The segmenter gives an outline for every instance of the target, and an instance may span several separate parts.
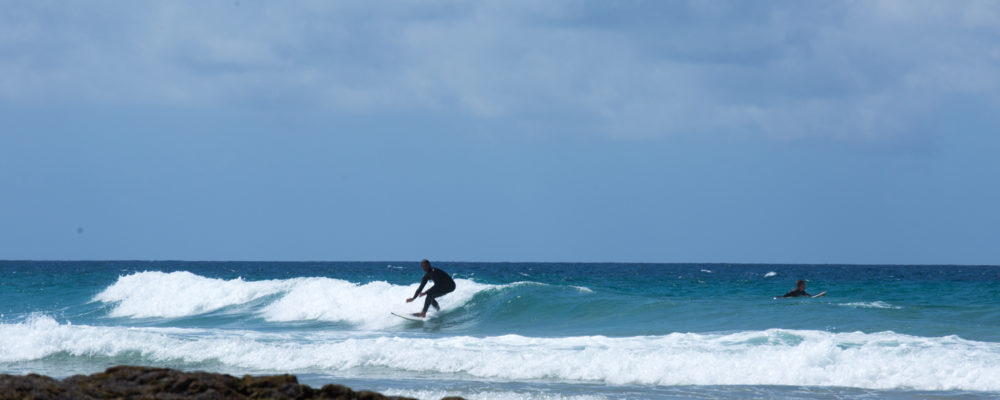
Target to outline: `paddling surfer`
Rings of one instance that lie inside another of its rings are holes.
[[[413,316],[422,318],[426,316],[426,312],[431,305],[437,310],[441,309],[435,299],[445,295],[455,290],[456,286],[454,280],[444,271],[440,269],[432,267],[430,262],[426,259],[421,261],[421,267],[425,272],[421,282],[413,297],[406,300],[407,303],[411,302],[422,295],[427,297],[421,312],[412,314]],[[434,285],[425,292],[421,293],[428,280],[434,281]]]
[[[806,281],[801,279],[797,281],[796,287],[797,288],[780,297],[786,298],[791,297],[798,297],[802,296],[813,297],[805,291],[806,285]]]

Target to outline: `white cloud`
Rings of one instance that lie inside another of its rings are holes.
[[[972,97],[998,103],[1000,6],[990,1],[877,1],[822,3],[635,2],[610,4],[581,2],[373,3],[265,3],[233,2],[105,3],[15,3],[0,19],[0,98],[15,103],[67,102],[208,107],[246,104],[307,106],[317,110],[376,114],[388,112],[437,113],[508,122],[539,120],[550,129],[590,127],[605,134],[640,137],[686,134],[746,133],[781,139],[820,138],[861,143],[895,140],[921,128],[921,122],[954,97]]]

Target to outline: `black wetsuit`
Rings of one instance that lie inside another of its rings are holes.
[[[437,310],[441,308],[434,299],[454,291],[456,287],[454,281],[445,271],[431,267],[429,271],[423,277],[420,285],[417,289],[414,298],[418,297],[428,280],[434,281],[434,285],[427,291],[425,303],[422,311],[426,313],[430,305]]]
[[[795,289],[795,290],[789,292],[782,296],[781,297],[795,297],[806,296],[811,297],[813,296],[804,291],[806,290]]]

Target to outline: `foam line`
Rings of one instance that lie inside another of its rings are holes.
[[[887,309],[901,309],[901,306],[897,306],[881,301],[875,301],[873,302],[860,302],[842,303],[837,305],[858,308],[864,308]]]
[[[818,331],[767,330],[720,334],[679,333],[659,336],[619,337],[589,336],[557,338],[542,338],[513,335],[486,337],[438,337],[334,336],[321,332],[302,335],[205,330],[110,327],[61,324],[49,317],[36,317],[24,322],[0,324],[0,362],[26,362],[60,354],[83,358],[139,354],[144,362],[152,364],[216,362],[233,369],[258,372],[347,373],[351,371],[378,369],[401,374],[518,381],[591,382],[615,385],[779,385],[832,386],[891,389],[1000,391],[1000,343],[968,341],[957,337],[917,337],[889,332],[873,333],[833,333]]]

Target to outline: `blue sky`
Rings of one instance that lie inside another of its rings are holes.
[[[909,263],[1000,264],[1000,6],[990,1],[701,1],[267,2],[242,0],[222,2],[4,2],[0,31],[0,259],[369,260],[562,261],[812,263]]]

